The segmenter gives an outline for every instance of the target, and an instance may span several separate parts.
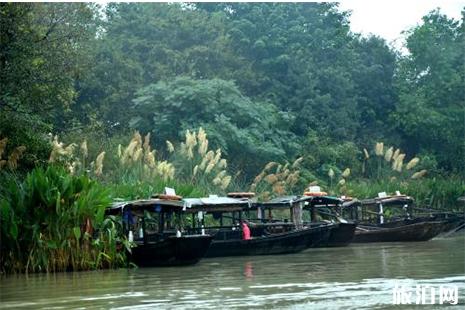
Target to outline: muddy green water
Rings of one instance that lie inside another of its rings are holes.
[[[443,285],[456,285],[459,289],[459,305],[451,308],[463,308],[465,303],[465,234],[453,238],[435,239],[429,242],[411,243],[359,244],[341,248],[310,249],[302,253],[289,255],[205,259],[195,266],[170,268],[142,268],[134,270],[117,270],[49,275],[16,276],[0,279],[0,308],[5,309],[165,309],[248,308],[323,309],[355,309],[392,308],[393,289],[396,282],[413,288],[417,285],[428,285],[436,287]],[[433,308],[443,309],[444,305]],[[431,307],[420,306],[414,309]]]

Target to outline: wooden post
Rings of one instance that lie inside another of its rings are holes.
[[[384,217],[383,212],[384,212],[382,203],[379,203],[379,224],[383,224],[384,222]]]
[[[142,223],[143,239],[144,245],[147,245],[147,238],[145,218],[145,211],[142,218]]]
[[[258,215],[261,222],[261,223],[265,223],[265,210],[261,207],[259,207],[258,210]]]
[[[293,214],[292,220],[293,220],[295,228],[298,229],[302,229],[303,225],[302,215],[302,211],[304,206],[304,202],[300,202],[300,203],[293,206],[292,214]]]
[[[162,210],[159,214],[159,233],[163,233],[164,231],[164,213]]]
[[[194,234],[196,233],[195,230],[196,225],[195,224],[195,213],[192,213],[192,229]]]
[[[311,222],[316,222],[317,216],[317,214],[316,207],[312,205],[310,211],[311,209]]]

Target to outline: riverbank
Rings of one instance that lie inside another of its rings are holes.
[[[121,222],[113,217],[104,217],[104,210],[116,199],[148,198],[154,193],[161,193],[165,186],[175,188],[177,193],[185,197],[197,197],[215,193],[225,193],[220,187],[216,190],[204,185],[206,181],[190,184],[184,178],[179,181],[161,179],[154,176],[151,180],[145,178],[122,178],[120,183],[112,179],[104,179],[84,173],[72,174],[63,167],[56,165],[51,165],[46,168],[35,168],[24,177],[13,174],[1,173],[0,205],[1,219],[1,249],[0,258],[2,274],[17,273],[73,271],[126,267],[127,261],[124,249],[130,246],[121,228]],[[392,193],[398,190],[405,194],[418,198],[417,206],[449,210],[461,210],[456,199],[465,192],[463,180],[453,179],[449,180],[434,178],[408,182],[351,180],[346,189],[352,197],[364,198],[376,196],[379,191]],[[338,195],[344,194],[336,189],[329,194]],[[257,192],[259,199],[263,200],[263,192]]]

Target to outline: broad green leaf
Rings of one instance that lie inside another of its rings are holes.
[[[79,240],[81,236],[81,231],[80,227],[74,227],[73,230],[74,235],[77,240]]]

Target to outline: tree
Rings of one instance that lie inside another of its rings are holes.
[[[149,84],[183,75],[201,79],[223,75],[227,67],[222,60],[232,52],[225,48],[224,41],[228,39],[223,35],[226,24],[224,13],[209,14],[184,4],[113,3],[108,5],[106,11],[107,20],[104,24],[104,30],[96,45],[95,66],[90,77],[81,81],[80,89],[79,104],[83,106],[96,106],[101,115],[110,126],[117,124],[126,125],[129,120],[126,111],[137,90]]]
[[[0,3],[0,27],[1,31],[0,54],[0,136],[9,136],[12,146],[27,145],[29,165],[34,165],[47,151],[45,133],[51,131],[54,125],[63,125],[65,112],[74,101],[76,94],[74,84],[77,77],[84,74],[87,62],[86,51],[88,41],[95,37],[97,25],[94,5],[71,3],[62,4]]]
[[[350,66],[356,56],[351,45],[354,38],[350,35],[347,14],[339,12],[336,4],[317,3],[293,4],[232,4],[229,9],[231,22],[228,31],[231,46],[247,64],[233,72],[233,78],[245,94],[253,98],[268,100],[278,106],[280,110],[295,114],[295,121],[291,130],[299,136],[305,136],[310,129],[324,135],[329,135],[337,139],[353,139],[357,129],[358,113],[356,107],[356,95],[353,81],[350,74]]]
[[[465,156],[464,145],[465,120],[464,119],[465,86],[464,43],[464,18],[459,22],[449,18],[438,11],[433,11],[423,18],[423,24],[411,30],[407,39],[407,44],[410,54],[400,60],[396,79],[396,84],[399,98],[393,118],[404,138],[405,144],[409,152],[415,152],[432,153],[437,159],[440,165],[448,170],[465,171],[465,164],[463,160]]]
[[[396,52],[389,48],[384,39],[373,36],[367,38],[361,37],[354,41],[354,47],[357,54],[357,59],[352,65],[351,70],[353,79],[356,85],[357,95],[357,108],[359,112],[359,128],[355,142],[366,147],[386,137],[394,140],[396,136],[395,128],[389,120],[388,115],[391,115],[395,108],[395,105],[398,99],[396,91],[394,87],[393,81],[397,63],[397,57]]]
[[[184,77],[180,77],[168,82],[162,81],[145,87],[138,91],[133,103],[135,117],[131,121],[131,127],[147,132],[150,131],[158,144],[164,144],[166,140],[182,136],[186,129],[195,129],[201,126],[206,130],[214,147],[220,147],[234,166],[244,169],[247,174],[252,175],[268,161],[282,159],[288,154],[296,151],[295,137],[288,132],[289,120],[284,113],[279,113],[274,106],[265,102],[257,103],[242,95],[234,83],[218,79],[206,80],[196,80]]]
[[[50,118],[50,112],[57,107],[68,107],[73,101],[76,95],[74,88],[75,78],[85,70],[84,54],[86,41],[95,36],[96,28],[94,8],[86,4],[28,4],[2,3],[0,7],[1,21],[0,69],[1,73],[1,84],[0,97],[2,110],[25,111],[39,114],[44,117]]]

